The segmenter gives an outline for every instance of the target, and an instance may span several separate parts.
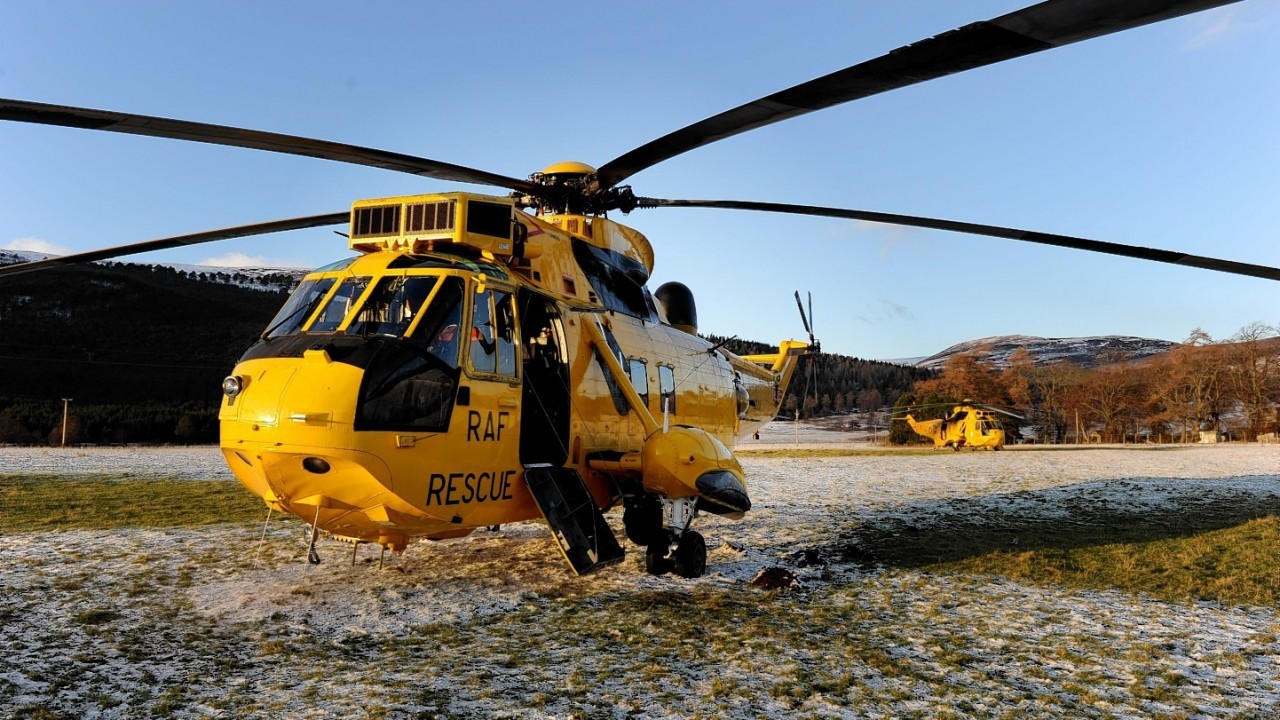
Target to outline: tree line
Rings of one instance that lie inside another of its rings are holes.
[[[782,415],[793,418],[798,409],[801,418],[812,418],[862,410],[869,411],[892,405],[902,394],[910,392],[916,383],[934,376],[934,371],[907,366],[829,353],[823,353],[804,357],[796,370],[781,406]],[[773,353],[779,348],[768,344],[707,334],[706,339],[714,343],[723,343],[727,350],[739,355]]]
[[[1024,419],[1006,418],[1006,429],[1025,430],[1041,442],[1056,443],[1093,441],[1111,443],[1134,441],[1197,442],[1203,430],[1247,441],[1280,430],[1280,327],[1254,322],[1225,340],[1216,341],[1199,328],[1167,354],[1129,362],[1103,356],[1096,368],[1088,369],[1064,361],[1037,365],[1025,350],[1015,350],[1005,368],[995,368],[980,350],[950,357],[937,377],[915,383],[911,393],[898,399],[894,416],[902,416],[912,405],[928,406],[916,416],[939,417],[950,409],[945,406],[965,399],[1009,408]],[[917,439],[904,423],[894,423],[891,441],[901,443]]]
[[[69,445],[146,443],[203,444],[216,442],[218,438],[218,404],[201,402],[152,402],[137,404],[79,404],[73,402],[67,406],[65,442]],[[58,445],[63,442],[64,404],[59,400],[5,400],[0,397],[0,444]]]

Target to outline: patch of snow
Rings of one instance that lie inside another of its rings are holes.
[[[1269,607],[1231,608],[1208,602],[1168,603],[1117,591],[1073,591],[986,577],[949,575],[830,559],[820,567],[795,561],[862,527],[905,528],[927,535],[955,520],[996,526],[1011,518],[1088,517],[1091,508],[1179,517],[1214,499],[1247,507],[1280,507],[1280,449],[1273,446],[1222,445],[1153,449],[1135,447],[808,458],[742,457],[755,507],[742,522],[704,515],[696,523],[709,545],[708,573],[695,581],[646,575],[641,551],[628,543],[625,562],[580,579],[567,570],[543,524],[525,522],[451,541],[415,543],[380,569],[376,550],[322,541],[320,566],[305,563],[304,524],[293,519],[263,528],[244,526],[6,534],[0,553],[0,717],[47,713],[82,717],[121,718],[160,714],[176,717],[480,716],[489,717],[887,717],[940,715],[1040,717],[1266,717],[1280,705],[1280,610]],[[93,473],[228,478],[217,448],[51,449],[0,449],[0,473]],[[765,566],[790,567],[803,588],[780,595],[746,585]],[[621,537],[619,512],[607,516]]]

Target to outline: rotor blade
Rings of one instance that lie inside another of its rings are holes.
[[[749,210],[843,218],[988,236],[1089,251],[1280,281],[1280,269],[1272,267],[1195,255],[1173,251],[997,226],[905,215],[826,207],[747,201],[707,200],[677,200],[650,198],[639,198],[638,207],[698,207]]]
[[[85,263],[139,253],[241,237],[347,223],[350,216],[348,211],[343,212],[279,220],[147,241],[75,254],[53,257],[30,262],[0,266],[0,278],[8,276],[49,269],[58,266]]]
[[[983,405],[979,405],[977,406],[989,411],[1003,414],[1020,420],[1025,420],[1025,418],[1021,415],[1005,410],[993,406]]]
[[[601,166],[596,175],[601,188],[609,188],[644,169],[691,150],[751,130],[797,116],[951,74],[1239,1],[1235,0],[1049,0],[987,21],[977,22],[897,49],[887,54],[792,87],[726,111],[649,142]]]
[[[529,182],[452,164],[399,153],[289,135],[134,114],[40,103],[10,99],[0,99],[0,120],[108,131],[270,151],[285,154],[306,156],[379,168],[450,181],[483,184],[530,192],[539,187]]]

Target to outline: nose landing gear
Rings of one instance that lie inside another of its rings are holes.
[[[649,574],[662,575],[671,572],[683,578],[697,578],[705,574],[707,553],[705,540],[701,534],[688,528],[697,514],[696,498],[669,499],[663,498],[661,502],[661,513],[654,512],[654,505],[646,506],[643,510],[637,509],[632,516],[632,524],[628,525],[628,535],[635,541],[638,537],[646,540],[645,568]],[[657,525],[650,525],[647,532],[640,529],[641,518]],[[631,533],[632,525],[636,527],[635,535]],[[661,527],[664,518],[667,526]],[[624,524],[628,523],[624,513]]]

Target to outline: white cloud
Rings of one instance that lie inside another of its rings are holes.
[[[223,267],[251,267],[282,268],[303,267],[299,262],[266,258],[262,256],[252,256],[239,252],[231,252],[221,256],[207,258],[196,264],[201,265]]]
[[[1194,50],[1220,42],[1227,41],[1240,34],[1266,25],[1262,22],[1245,20],[1241,8],[1230,8],[1208,15],[1200,22],[1200,31],[1183,46],[1183,50]]]
[[[855,313],[853,318],[866,325],[879,325],[885,323],[912,319],[913,315],[909,308],[885,297],[881,297],[873,304],[864,308],[862,313]]]
[[[918,228],[908,226],[854,219],[829,227],[824,234],[827,238],[870,237],[879,243],[878,257],[886,260],[897,247],[918,247],[920,243],[927,243],[927,239],[921,235]]]
[[[5,245],[5,249],[16,251],[36,252],[53,255],[64,255],[72,253],[70,249],[38,238],[30,237],[25,237],[10,241]]]

